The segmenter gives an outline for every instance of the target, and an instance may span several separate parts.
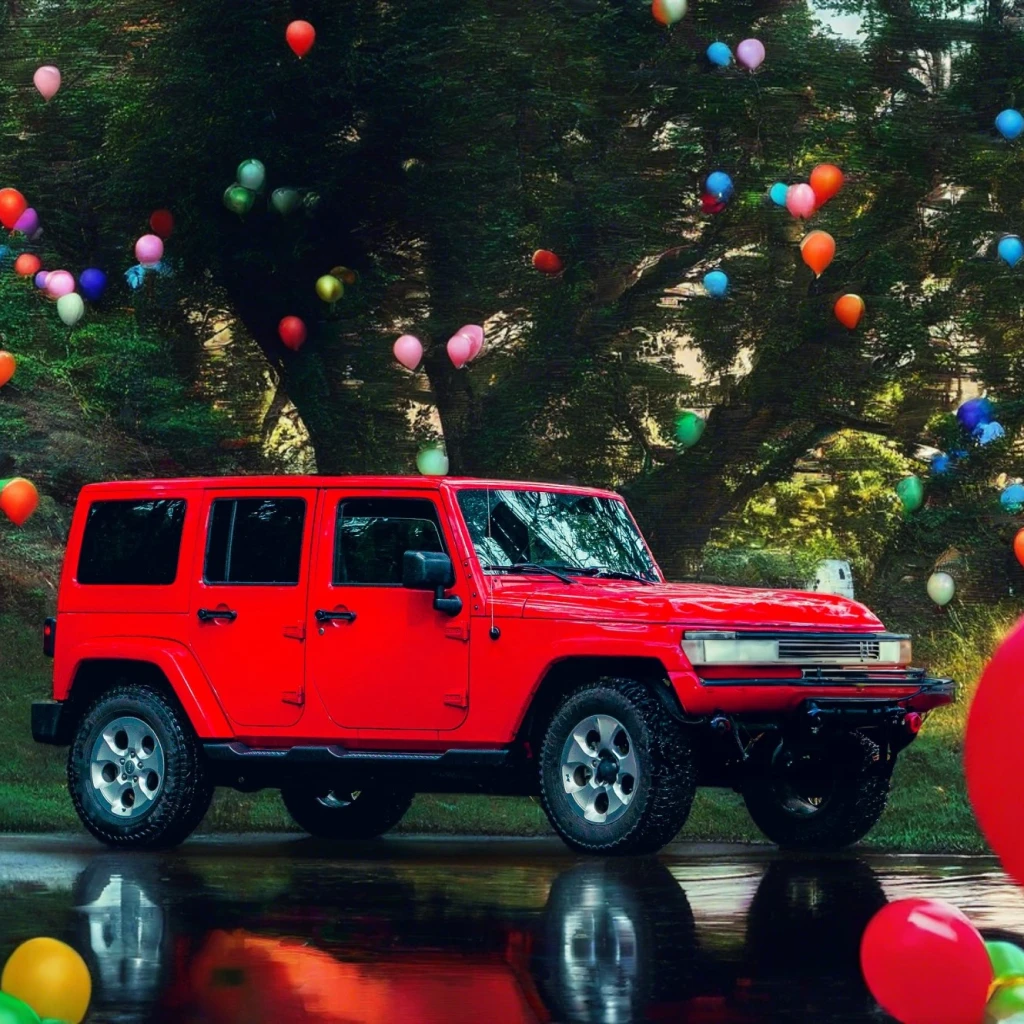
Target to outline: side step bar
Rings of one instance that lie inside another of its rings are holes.
[[[241,742],[205,743],[203,748],[208,760],[238,764],[261,763],[279,765],[343,765],[353,764],[411,766],[417,765],[432,766],[439,769],[494,768],[505,766],[509,756],[508,749],[454,749],[439,753],[397,752],[350,750],[337,745],[319,746],[296,746],[288,748],[252,748]]]

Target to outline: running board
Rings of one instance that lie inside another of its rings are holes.
[[[468,769],[501,768],[508,762],[510,752],[506,749],[452,749],[439,753],[401,752],[353,750],[336,745],[316,746],[295,746],[287,748],[253,748],[237,742],[215,742],[202,744],[208,761],[237,765],[286,766],[363,765],[367,766],[426,767],[441,771],[460,771]]]

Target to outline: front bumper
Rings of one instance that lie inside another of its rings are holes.
[[[36,742],[57,745],[68,745],[70,741],[70,722],[64,702],[50,700],[32,703],[31,716],[32,737]]]

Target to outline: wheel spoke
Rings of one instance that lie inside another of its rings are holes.
[[[585,734],[580,735],[580,730],[575,730],[567,750],[563,750],[562,760],[563,766],[574,766],[579,764],[590,766],[596,754],[588,751],[585,745]]]
[[[623,757],[613,748],[613,752],[618,760],[619,778],[621,779],[623,775],[630,775],[635,779],[638,774],[638,763],[631,746],[628,751]]]
[[[600,746],[602,750],[607,750],[612,749],[613,741],[617,733],[623,729],[620,723],[615,719],[609,716],[599,715],[596,716],[597,728],[600,738]]]
[[[133,750],[140,756],[142,756],[142,744],[147,735],[152,737],[152,732],[145,723],[138,719],[133,718],[124,720],[124,728],[127,734],[129,743],[129,750]]]
[[[608,799],[608,805],[602,817],[615,816],[628,804],[628,799],[623,799],[621,794],[620,787],[617,785],[605,787],[605,791]]]

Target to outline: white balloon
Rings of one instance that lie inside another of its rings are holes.
[[[440,448],[428,448],[421,451],[417,456],[416,463],[418,471],[423,475],[438,476],[447,475],[449,466],[448,458]]]
[[[949,574],[944,572],[936,572],[931,575],[927,582],[927,593],[931,600],[941,607],[947,605],[953,598],[955,591],[955,582]]]
[[[75,326],[83,316],[85,308],[81,296],[73,291],[60,297],[57,301],[57,310],[61,320],[66,326],[71,327]]]

